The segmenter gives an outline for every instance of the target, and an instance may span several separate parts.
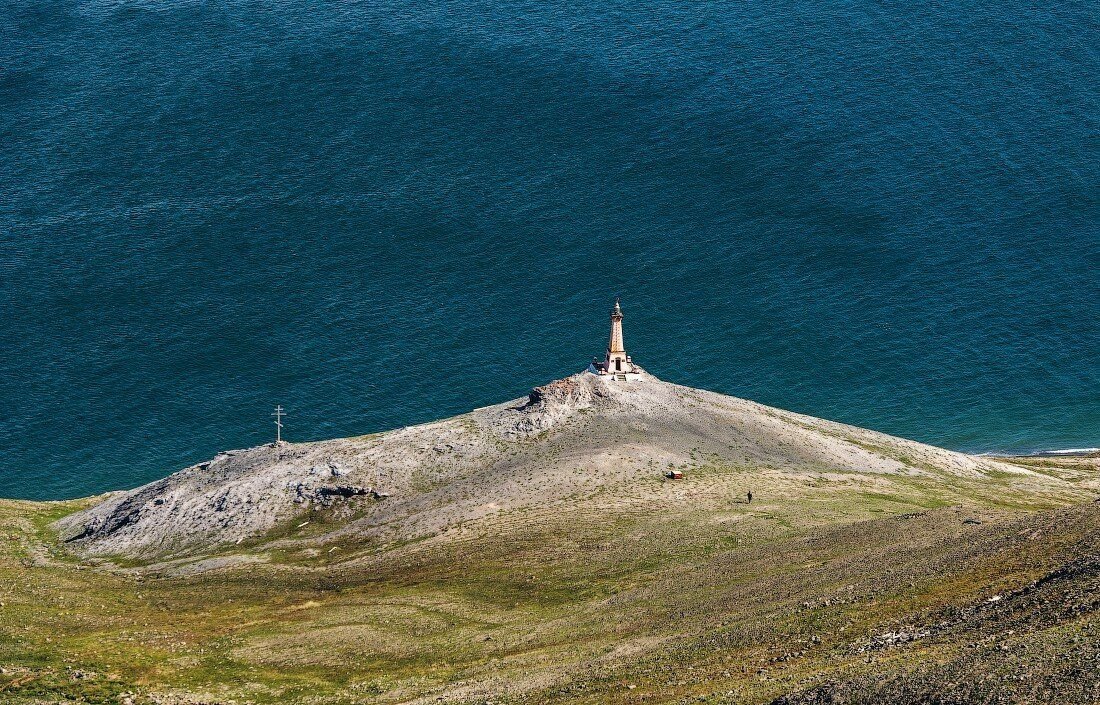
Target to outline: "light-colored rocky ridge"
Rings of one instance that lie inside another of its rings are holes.
[[[453,527],[488,521],[518,510],[567,513],[578,508],[618,510],[626,506],[675,508],[708,499],[706,487],[663,482],[664,472],[672,466],[705,473],[708,468],[734,468],[752,474],[857,475],[866,477],[906,475],[975,479],[985,474],[1014,475],[1041,488],[1059,481],[1014,465],[949,451],[871,431],[776,409],[741,399],[668,383],[646,374],[641,381],[625,383],[582,373],[538,387],[527,397],[441,421],[366,436],[311,443],[270,445],[226,453],[134,490],[112,495],[93,507],[60,520],[61,539],[80,554],[163,560],[276,545],[286,540],[284,528],[307,520],[311,511],[325,510],[341,519],[325,534],[384,544],[442,535]],[[729,484],[713,487],[713,492],[741,492]]]

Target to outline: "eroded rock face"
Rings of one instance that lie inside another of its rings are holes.
[[[264,534],[289,519],[315,507],[329,507],[351,501],[375,501],[388,496],[390,484],[403,482],[403,474],[424,452],[427,434],[416,432],[392,449],[376,440],[342,440],[319,443],[267,445],[239,451],[231,451],[134,490],[107,498],[103,503],[57,522],[62,541],[87,554],[117,554],[132,557],[170,557],[212,550]]]
[[[58,522],[62,540],[93,552],[125,553],[131,555],[154,552],[168,554],[202,540],[217,544],[265,531],[277,522],[290,498],[288,492],[270,484],[273,475],[300,472],[296,467],[308,454],[301,449],[284,445],[278,447],[266,446],[220,454],[210,461],[201,463],[139,488],[110,498],[90,509]]]
[[[524,404],[507,409],[501,417],[501,435],[511,439],[527,437],[547,431],[563,420],[578,412],[609,405],[611,398],[606,382],[593,375],[582,373],[534,388]]]
[[[306,483],[298,483],[291,488],[295,494],[294,501],[299,504],[304,504],[312,502],[316,502],[323,506],[331,506],[341,500],[345,500],[355,497],[368,496],[374,499],[381,499],[389,495],[368,487],[344,484],[312,486]]]
[[[546,385],[534,388],[530,393],[528,403],[525,408],[533,407],[542,410],[555,406],[565,406],[575,409],[591,408],[595,400],[608,397],[606,387],[602,384],[594,384],[599,378],[583,376],[574,376],[554,381]]]

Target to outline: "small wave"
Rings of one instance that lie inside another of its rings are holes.
[[[1089,455],[1093,453],[1100,453],[1100,448],[1065,448],[1063,449],[1048,451],[1036,451],[1033,453],[1023,453],[1026,455],[1033,455],[1037,456],[1050,455]]]
[[[1095,453],[1100,453],[1100,448],[1090,447],[1078,448],[1047,450],[1039,450],[1023,452],[1018,451],[1014,452],[1004,452],[990,451],[974,453],[977,457],[999,457],[1006,458],[1019,457],[1023,458],[1030,457],[1087,455]]]

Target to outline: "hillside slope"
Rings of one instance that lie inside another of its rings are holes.
[[[71,503],[0,502],[0,700],[35,705],[65,701],[174,705],[268,703],[658,703],[1097,702],[1100,524],[1100,459],[980,459],[653,379],[624,385],[581,374],[535,389],[529,397],[446,420],[365,437],[231,452],[132,491]]]
[[[627,511],[676,511],[700,503],[727,504],[752,489],[767,498],[771,483],[811,480],[828,484],[834,475],[858,475],[866,489],[887,485],[881,477],[940,479],[948,483],[973,481],[987,475],[1009,476],[1031,492],[1058,496],[1069,488],[1063,482],[1013,466],[954,453],[877,433],[775,409],[739,399],[670,384],[647,375],[640,382],[618,383],[581,373],[534,390],[529,397],[438,422],[357,438],[231,451],[146,486],[110,498],[95,507],[61,521],[63,538],[83,553],[147,559],[184,557],[248,541],[261,541],[315,508],[331,508],[343,519],[339,535],[374,542],[403,542],[516,512]],[[671,485],[661,482],[670,467],[709,476],[706,484]],[[752,472],[757,477],[731,481],[730,473]]]

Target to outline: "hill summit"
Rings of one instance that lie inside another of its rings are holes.
[[[937,479],[952,482],[992,475],[1007,477],[1038,492],[1065,490],[1065,484],[1014,465],[957,453],[871,431],[776,409],[741,399],[664,382],[647,373],[626,384],[608,376],[580,373],[531,390],[529,396],[441,421],[360,437],[297,444],[281,443],[225,453],[132,491],[120,493],[59,522],[63,540],[83,554],[148,559],[180,558],[218,551],[247,542],[250,547],[285,536],[287,526],[322,508],[330,514],[332,533],[377,544],[409,541],[527,511],[530,522],[549,510],[560,517],[574,511],[659,512],[673,515],[701,505],[726,506],[753,490],[763,499],[774,499],[786,483],[829,483],[843,477],[869,489],[886,485],[886,478],[921,477],[933,487]],[[665,474],[673,467],[689,474],[690,483],[666,483]]]

